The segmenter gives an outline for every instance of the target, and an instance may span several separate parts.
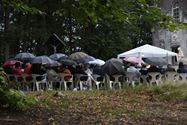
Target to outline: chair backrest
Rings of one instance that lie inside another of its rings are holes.
[[[150,79],[154,79],[155,80],[161,78],[161,74],[158,72],[150,72],[149,71],[148,76],[152,78]]]
[[[35,75],[33,74],[23,74],[23,76],[22,76],[25,83],[32,83],[36,81]]]
[[[103,82],[104,78],[103,76],[96,74],[94,74],[93,77],[95,81],[98,81]]]
[[[114,82],[117,82],[115,83],[120,82],[120,79],[118,79],[124,75],[112,75],[113,79],[114,77]]]
[[[139,82],[142,83],[148,83],[148,80],[149,76],[147,75],[141,75],[139,78]]]
[[[87,81],[88,79],[88,75],[82,74],[77,74],[75,75],[79,81]]]
[[[178,80],[178,78],[176,78],[180,75],[176,72],[168,72],[164,75],[166,75],[166,80],[171,81]]]
[[[186,82],[187,78],[187,73],[179,73],[179,80],[184,81]]]
[[[130,80],[130,82],[135,80],[135,78],[138,78],[137,74],[132,72],[125,72],[125,77],[126,77],[129,82]]]

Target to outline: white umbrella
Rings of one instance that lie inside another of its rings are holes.
[[[105,64],[105,61],[104,61],[100,59],[95,59],[97,60],[90,61],[87,63],[97,65],[101,66]]]
[[[142,58],[151,57],[163,57],[176,56],[177,54],[173,52],[157,47],[146,44],[146,45],[141,46],[136,48],[120,54],[119,53],[118,58],[123,58],[127,56],[130,57],[128,56],[139,57],[144,57]]]

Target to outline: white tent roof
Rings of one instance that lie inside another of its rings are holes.
[[[165,57],[172,56],[176,56],[177,54],[173,52],[160,48],[153,46],[152,46],[148,44],[141,46],[136,48],[120,54],[119,53],[118,58],[123,57],[127,57],[131,56],[136,57]]]

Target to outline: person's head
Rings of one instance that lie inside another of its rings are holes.
[[[20,68],[21,64],[18,62],[15,63],[15,68]]]

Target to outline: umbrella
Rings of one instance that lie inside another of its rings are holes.
[[[168,64],[166,60],[167,59],[157,57],[153,57],[151,58],[146,58],[145,57],[144,62],[150,65],[159,66],[163,66]]]
[[[90,60],[91,61],[97,60],[93,57],[91,56],[87,56],[80,58],[78,60],[74,60],[78,63],[87,64],[89,64]]]
[[[51,60],[54,62],[51,64],[47,64],[45,65],[51,67],[55,67],[62,66],[60,65],[62,64],[57,61]]]
[[[76,60],[80,60],[80,59],[85,57],[88,56],[89,56],[89,55],[83,52],[74,52],[76,53],[72,53],[69,57],[70,59],[76,61]]]
[[[62,53],[55,53],[49,56],[50,59],[51,57],[51,59],[56,61],[60,58],[62,57],[66,57],[66,55]]]
[[[145,64],[143,60],[141,58],[135,57],[125,57],[123,60],[127,62],[133,63],[136,64]]]
[[[23,52],[25,53],[20,53],[15,56],[15,59],[23,61],[29,61],[33,59],[34,58],[36,57],[32,54],[27,52]]]
[[[9,66],[15,65],[15,63],[19,63],[22,64],[23,62],[16,60],[8,60],[6,61],[5,61],[3,65],[4,67]]]
[[[35,57],[32,61],[31,63],[34,64],[49,64],[47,65],[52,64],[55,62],[48,57],[46,56],[37,56],[39,57]]]
[[[109,60],[105,62],[105,63],[102,68],[103,72],[103,73],[107,73],[109,75],[120,74],[124,72],[123,68],[124,64],[123,64],[122,60],[113,58]]]
[[[105,61],[104,61],[100,59],[96,59],[92,61],[87,62],[90,64],[101,66],[105,64]]]
[[[69,66],[77,65],[78,64],[74,61],[70,59],[61,58],[57,61],[64,65]]]

